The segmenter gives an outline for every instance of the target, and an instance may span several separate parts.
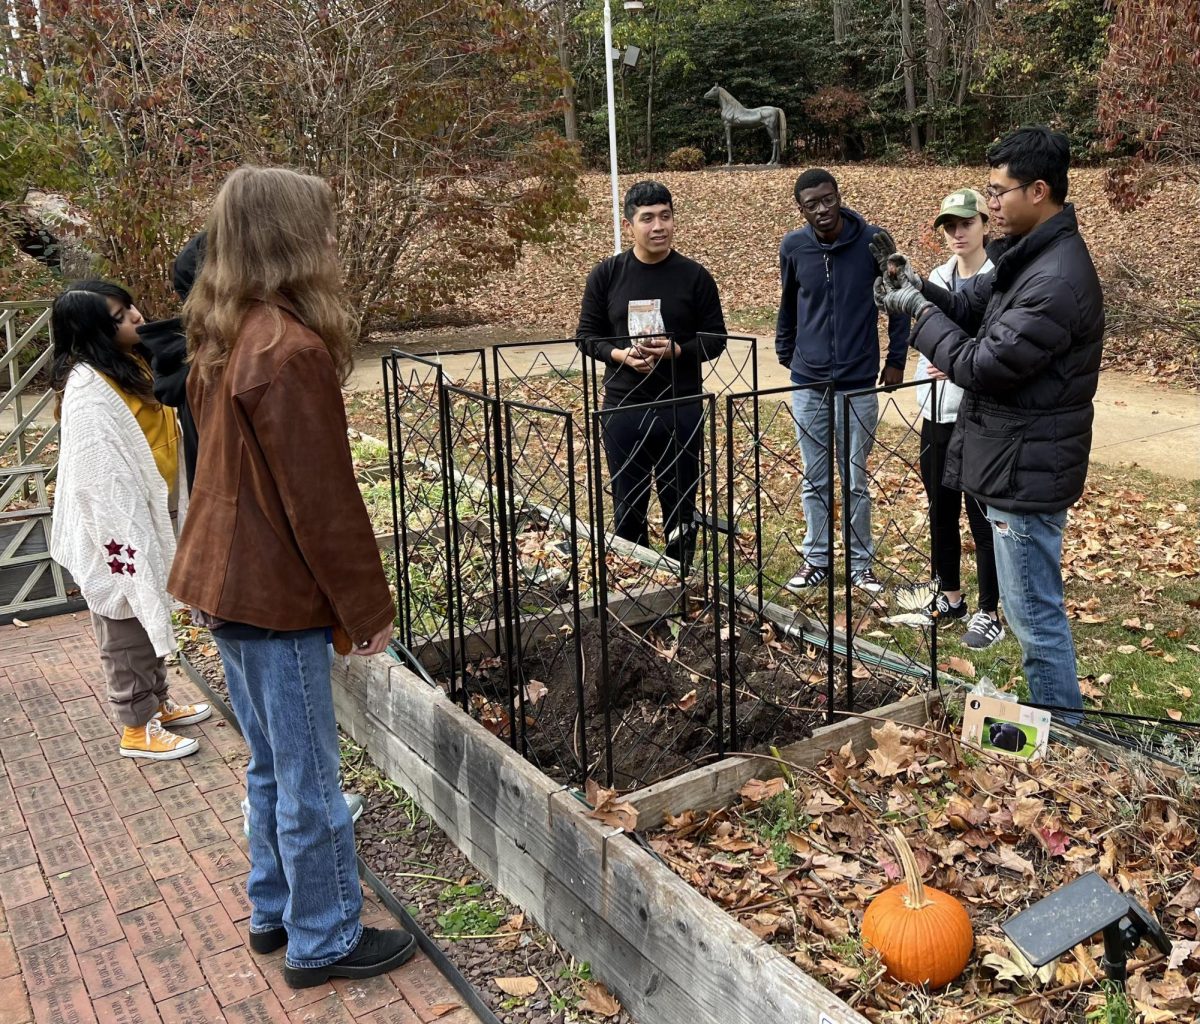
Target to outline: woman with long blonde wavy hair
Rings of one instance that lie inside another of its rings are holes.
[[[242,167],[224,182],[208,219],[205,263],[183,310],[194,372],[188,375],[188,397],[200,438],[194,490],[168,588],[214,631],[232,702],[252,755],[247,773],[251,869],[247,885],[251,903],[250,946],[264,954],[287,944],[283,977],[294,988],[317,986],[332,977],[366,978],[391,970],[412,956],[416,943],[405,931],[363,928],[351,819],[338,785],[339,752],[330,681],[331,644],[364,656],[382,652],[391,636],[395,610],[370,523],[354,477],[340,385],[350,365],[351,319],[341,296],[333,194],[322,180],[285,169]]]

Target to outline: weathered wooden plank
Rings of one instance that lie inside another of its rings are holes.
[[[625,799],[638,810],[638,829],[652,829],[661,825],[668,814],[676,815],[686,810],[709,811],[727,806],[741,787],[752,778],[767,778],[780,773],[778,767],[769,761],[732,756],[715,763],[658,783],[629,795]],[[781,758],[804,767],[815,767],[830,751],[840,749],[849,741],[860,755],[870,738],[871,729],[878,726],[879,722],[863,719],[847,719],[813,731],[811,738],[795,742],[780,749]],[[891,719],[903,724],[923,724],[929,720],[929,695],[922,694],[876,709],[871,715]]]
[[[834,1024],[863,1024],[862,1017],[704,898],[635,844],[590,818],[572,794],[561,789],[449,702],[445,695],[400,667],[373,659],[358,659],[334,675],[342,723],[507,895],[519,903],[572,953],[590,961],[635,1017],[658,1024],[761,1024],[765,1021],[818,1024],[822,1013]],[[365,678],[343,685],[345,671]]]

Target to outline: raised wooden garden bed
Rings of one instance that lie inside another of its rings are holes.
[[[586,959],[637,1020],[657,1024],[848,1024],[866,1019],[681,880],[653,855],[620,830],[588,816],[588,808],[463,712],[446,695],[394,661],[382,656],[340,663],[335,671],[335,700],[340,724],[396,782],[405,788],[493,883],[575,956]],[[734,758],[634,795],[631,800],[649,822],[685,805],[703,807],[719,796],[727,802],[751,767],[744,759]],[[818,730],[812,738],[787,749],[786,756],[807,760],[848,743],[862,752],[870,733],[859,721],[850,721]],[[928,718],[924,698],[914,698],[880,710],[878,715],[911,722]]]

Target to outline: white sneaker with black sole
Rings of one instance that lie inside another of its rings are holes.
[[[979,611],[971,619],[967,629],[962,636],[961,640],[964,645],[975,650],[987,649],[1002,640],[1005,635],[1004,627],[998,618],[993,618],[991,614],[985,611]]]

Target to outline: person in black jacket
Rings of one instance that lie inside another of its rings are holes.
[[[1066,203],[1070,154],[1066,136],[1043,127],[1025,127],[1010,133],[988,151],[989,185],[984,191],[993,225],[1006,236],[988,249],[996,268],[973,279],[969,288],[952,294],[920,279],[900,254],[876,253],[889,267],[877,293],[882,308],[917,316],[911,343],[965,391],[943,479],[984,503],[993,528],[1000,590],[1009,623],[1022,646],[1024,672],[1035,702],[1073,709],[1082,707],[1073,643],[1065,607],[1061,564],[1062,538],[1068,510],[1083,494],[1092,439],[1093,405],[1101,363],[1104,314],[1101,285],[1071,204]],[[1081,716],[1068,712],[1059,716],[1070,725]]]
[[[198,451],[198,434],[187,403],[186,386],[188,370],[186,337],[181,317],[145,323],[138,327],[139,340],[147,350],[154,379],[153,390],[158,401],[177,410],[183,438],[186,478],[189,492],[192,488]],[[186,301],[203,261],[205,233],[201,231],[187,243],[174,261],[172,274],[174,289],[181,302]]]
[[[649,545],[648,508],[652,479],[657,488],[667,540],[665,554],[679,561],[686,575],[695,545],[695,496],[700,480],[700,448],[704,432],[702,403],[676,403],[647,408],[644,404],[702,394],[702,363],[719,357],[727,345],[726,330],[716,283],[707,269],[673,249],[675,225],[672,196],[659,182],[645,181],[632,185],[624,201],[625,227],[633,234],[633,248],[598,263],[587,278],[576,337],[580,350],[605,366],[603,410],[628,409],[603,415],[602,439],[609,468],[614,508],[614,534],[640,545]]]

